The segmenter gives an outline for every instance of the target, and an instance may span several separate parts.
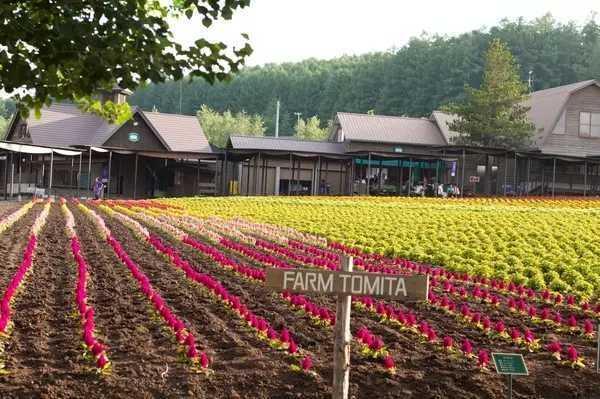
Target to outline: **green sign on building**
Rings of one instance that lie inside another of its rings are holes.
[[[136,132],[130,132],[128,135],[128,140],[131,142],[139,142],[140,140],[140,134]]]
[[[523,356],[521,354],[509,353],[492,353],[492,358],[496,368],[497,374],[522,375],[529,375]]]

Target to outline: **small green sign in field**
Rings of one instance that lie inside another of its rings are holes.
[[[523,375],[528,375],[528,371],[523,357],[521,354],[501,353],[492,353],[492,357],[498,374]]]

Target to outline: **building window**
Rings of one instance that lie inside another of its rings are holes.
[[[580,116],[579,135],[582,137],[587,137],[600,138],[600,113],[580,112]]]

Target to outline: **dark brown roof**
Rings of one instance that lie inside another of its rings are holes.
[[[230,148],[238,150],[253,150],[274,151],[299,152],[321,154],[344,154],[344,144],[330,141],[322,141],[300,140],[296,138],[278,137],[280,138],[269,137],[233,136],[230,136]]]
[[[340,112],[335,116],[342,129],[344,140],[393,143],[406,144],[429,145],[442,145],[447,144],[443,134],[440,130],[435,122],[429,119],[420,118],[361,114]]]
[[[33,145],[56,146],[102,146],[118,129],[122,125],[110,124],[96,115],[81,112],[75,105],[58,103],[43,109],[41,118],[30,117],[27,122]],[[175,152],[193,152],[212,153],[212,149],[209,144],[197,118],[193,116],[152,112],[143,112],[140,108],[133,107],[133,112],[141,115],[148,123],[168,149]]]

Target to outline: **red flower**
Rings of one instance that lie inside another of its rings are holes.
[[[201,352],[200,361],[201,367],[207,369],[209,365],[209,359],[207,355],[203,352],[202,354]]]
[[[394,370],[395,368],[395,363],[393,358],[391,357],[393,356],[387,355],[383,360],[384,367],[388,370]]]
[[[297,353],[298,349],[297,345],[296,344],[293,340],[290,340],[289,347],[288,346],[288,351],[290,354],[294,354]]]
[[[578,359],[578,353],[576,349],[571,345],[572,346],[569,346],[567,350],[567,354],[569,361],[574,362],[576,362]]]
[[[461,349],[464,354],[468,356],[468,355],[472,354],[472,350],[473,350],[471,342],[467,339],[464,339],[461,346]]]
[[[306,371],[310,370],[311,369],[313,365],[312,360],[309,356],[305,356],[302,360],[301,365],[303,370]]]
[[[489,360],[489,355],[487,351],[482,349],[482,350],[479,351],[478,356],[478,366],[482,368],[486,368],[489,363],[490,359]]]
[[[450,336],[445,336],[443,339],[443,345],[445,349],[450,349],[453,345],[453,338]]]

